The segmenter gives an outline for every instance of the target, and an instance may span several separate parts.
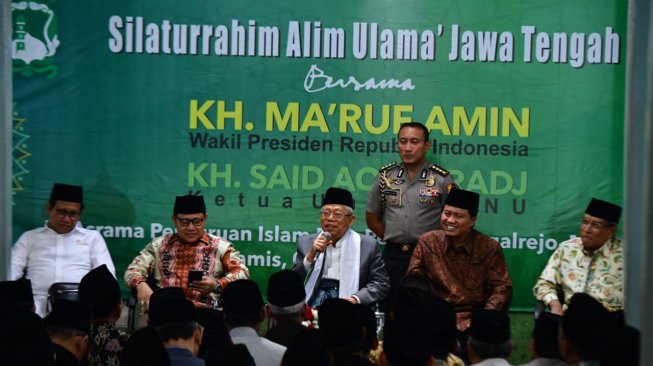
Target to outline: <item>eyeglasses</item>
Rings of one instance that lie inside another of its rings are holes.
[[[55,212],[60,218],[64,218],[68,217],[72,220],[77,220],[80,216],[80,212],[74,211],[69,211],[62,209],[56,209]]]
[[[604,228],[610,227],[613,225],[611,224],[603,224],[596,222],[591,221],[589,220],[583,219],[581,223],[581,226],[589,226],[593,229],[597,229],[596,230]]]
[[[344,214],[340,212],[322,211],[320,211],[320,216],[323,218],[327,218],[332,216],[334,219],[339,220],[340,220],[347,216],[352,216],[352,214]]]
[[[178,221],[181,226],[186,227],[190,225],[192,222],[192,225],[197,227],[202,225],[205,219],[203,218],[194,218],[190,219],[186,218],[177,218],[176,220]]]

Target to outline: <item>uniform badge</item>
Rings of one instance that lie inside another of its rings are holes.
[[[391,184],[396,185],[400,185],[404,183],[404,180],[402,179],[392,179]]]
[[[447,193],[450,193],[451,189],[456,186],[454,185],[456,184],[448,184],[446,187]]]
[[[427,187],[431,187],[435,185],[435,178],[433,176],[429,176],[425,184]]]

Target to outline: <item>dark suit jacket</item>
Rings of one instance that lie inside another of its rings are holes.
[[[360,235],[361,239],[360,251],[359,284],[359,291],[353,294],[359,298],[362,304],[369,305],[382,300],[387,294],[389,290],[389,281],[381,255],[378,241],[370,236],[364,235]],[[300,237],[297,246],[296,258],[292,270],[306,278],[308,272],[305,269],[303,263],[304,258],[311,248],[313,242],[318,234],[311,234]],[[321,279],[322,273],[319,274]]]

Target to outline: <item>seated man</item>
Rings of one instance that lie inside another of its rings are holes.
[[[369,236],[360,235],[351,229],[356,219],[354,212],[355,204],[351,193],[344,189],[331,187],[327,190],[323,200],[320,213],[322,233],[300,236],[297,246],[296,258],[292,269],[305,278],[307,301],[310,306],[317,307],[327,298],[342,298],[354,303],[369,305],[382,300],[389,292],[389,283],[377,240]]]
[[[153,291],[146,281],[148,277],[153,275],[157,287],[179,287],[183,289],[187,299],[193,302],[196,307],[214,307],[214,294],[219,294],[226,285],[235,280],[249,278],[249,271],[230,242],[222,238],[206,233],[205,228],[207,217],[203,196],[185,195],[176,197],[172,218],[177,233],[164,235],[151,241],[131,263],[125,272],[124,279],[127,286],[137,290],[137,297],[141,305],[141,309],[147,308],[150,297]],[[189,283],[189,270],[202,270],[203,274],[201,281],[193,281]]]
[[[78,283],[84,275],[94,268],[106,264],[111,273],[115,275],[115,269],[105,241],[97,231],[84,229],[79,220],[84,207],[83,200],[83,188],[79,186],[55,183],[46,207],[49,219],[44,227],[31,230],[22,234],[12,248],[11,259],[11,278],[15,280],[24,277],[31,280],[33,289],[36,312],[43,318],[46,314],[46,307],[48,296],[48,291],[52,284],[58,282],[69,282]]]
[[[433,293],[451,304],[456,312],[457,328],[460,332],[465,332],[469,326],[472,312],[480,309],[501,310],[507,305],[511,297],[512,284],[501,248],[497,241],[479,232],[474,229],[479,205],[479,194],[453,187],[446,200],[441,220],[442,230],[429,231],[421,236],[411,259],[407,274],[424,276],[433,283]],[[465,340],[461,333],[461,341]]]
[[[564,311],[562,303],[568,304],[570,299],[574,293],[586,293],[593,297],[610,311],[623,310],[623,288],[624,284],[623,269],[623,251],[621,239],[615,236],[622,208],[611,203],[593,198],[590,202],[586,210],[580,226],[580,237],[574,238],[561,243],[551,256],[533,289],[534,296],[545,303],[554,314],[562,315]],[[564,299],[558,299],[558,291],[564,292]]]

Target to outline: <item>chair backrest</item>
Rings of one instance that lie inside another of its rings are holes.
[[[79,283],[58,282],[51,285],[48,291],[48,298],[46,314],[52,310],[52,306],[55,301],[59,299],[62,299],[74,301],[79,301],[79,296],[78,291],[79,287]]]

